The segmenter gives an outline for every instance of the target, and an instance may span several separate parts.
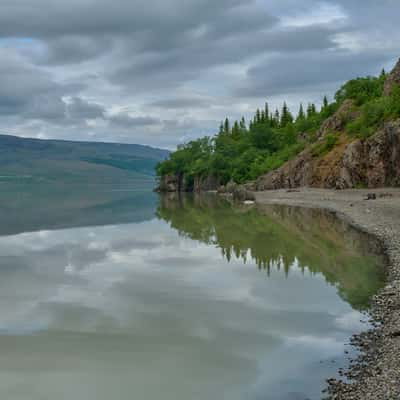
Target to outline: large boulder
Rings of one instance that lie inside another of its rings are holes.
[[[226,193],[230,194],[234,194],[233,193],[235,190],[237,186],[237,184],[232,180],[228,182],[225,187],[226,189]]]
[[[233,193],[233,198],[234,200],[243,201],[249,201],[247,200],[253,201],[255,200],[255,196],[253,192],[246,189],[247,188],[243,185],[237,185],[234,190]]]

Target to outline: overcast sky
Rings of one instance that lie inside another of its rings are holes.
[[[140,143],[169,148],[195,137],[216,132],[220,121],[227,116],[234,118],[247,117],[267,100],[274,106],[280,106],[284,99],[297,112],[298,102],[320,102],[324,94],[331,96],[342,82],[353,77],[379,73],[382,67],[390,69],[400,55],[400,0],[163,0],[0,0],[0,132],[32,137]]]

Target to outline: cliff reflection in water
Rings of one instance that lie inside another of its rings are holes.
[[[328,212],[321,210],[281,206],[259,206],[253,207],[233,205],[228,201],[213,195],[189,196],[171,194],[161,197],[157,216],[166,221],[183,236],[219,247],[223,256],[228,262],[234,257],[242,259],[244,263],[253,261],[268,277],[272,269],[281,270],[289,277],[292,268],[296,267],[301,269],[303,273],[317,274],[322,273],[326,281],[337,287],[339,295],[357,309],[361,310],[366,308],[372,295],[384,284],[384,274],[382,266],[384,259],[379,254],[379,244],[368,235],[358,231]]]

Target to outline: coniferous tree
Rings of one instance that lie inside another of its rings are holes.
[[[241,133],[245,133],[246,131],[246,124],[245,119],[246,118],[242,117],[240,123],[240,129]]]
[[[280,114],[278,109],[275,110],[274,121],[274,125],[275,127],[279,127],[280,125]]]
[[[269,108],[268,102],[266,102],[265,105],[265,112],[264,110],[265,114],[266,122],[269,122],[270,121],[270,117]]]
[[[383,68],[380,75],[380,78],[385,78],[387,74],[386,73],[385,69]]]
[[[308,103],[307,110],[307,118],[310,118],[312,116],[312,112],[311,105],[312,104]]]
[[[313,117],[316,113],[316,109],[315,104],[311,103],[310,102],[307,108],[307,116],[308,118]]]
[[[219,128],[219,134],[223,134],[224,132],[224,124],[222,121]]]
[[[298,111],[297,121],[300,121],[305,119],[305,115],[303,107],[303,105],[304,104],[300,103],[299,112]]]
[[[226,134],[230,134],[231,130],[230,131],[230,126],[229,119],[227,118],[225,119],[224,128],[224,133]]]
[[[285,127],[293,122],[293,117],[290,112],[287,106],[286,102],[285,101],[283,105],[281,117],[280,124],[281,127]]]
[[[237,137],[235,138],[239,137],[240,133],[240,129],[238,121],[235,121],[232,129],[232,136]]]
[[[313,102],[311,105],[312,115],[315,115],[317,113],[315,104]]]
[[[325,94],[323,101],[323,108],[321,109],[326,110],[328,108],[329,104],[328,100],[326,95]]]
[[[256,122],[259,123],[261,122],[261,114],[259,109],[257,109],[256,114]]]
[[[264,123],[266,122],[265,112],[263,109],[261,112],[261,122]]]

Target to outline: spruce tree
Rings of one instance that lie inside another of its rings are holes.
[[[326,95],[325,94],[323,101],[323,110],[326,110],[328,108],[329,104],[328,100]]]
[[[281,117],[280,124],[281,127],[285,127],[293,122],[293,117],[290,112],[287,106],[286,102],[285,101],[283,105]]]
[[[313,102],[311,105],[312,115],[315,115],[317,113],[315,104]]]
[[[275,127],[279,127],[280,125],[280,114],[278,109],[275,110],[274,121],[274,125]]]
[[[219,134],[223,134],[224,132],[224,124],[222,121],[219,128]]]
[[[297,121],[303,120],[305,119],[305,115],[302,103],[300,103],[299,112],[298,111]]]
[[[261,122],[264,123],[265,123],[266,119],[265,116],[265,112],[263,109],[261,112]]]
[[[242,117],[240,123],[240,130],[242,133],[246,132],[246,124],[245,119],[246,118]]]
[[[240,130],[238,121],[235,121],[232,129],[232,136],[237,137],[240,135]]]
[[[261,122],[261,114],[259,109],[257,109],[256,114],[256,122],[259,123]]]
[[[316,109],[315,104],[311,103],[310,102],[307,108],[307,116],[308,118],[313,117],[316,113]]]
[[[270,117],[269,108],[268,102],[266,102],[265,105],[265,116],[266,122],[269,122],[270,121]]]
[[[224,133],[226,134],[230,134],[230,126],[229,119],[227,118],[225,119],[224,128]]]

